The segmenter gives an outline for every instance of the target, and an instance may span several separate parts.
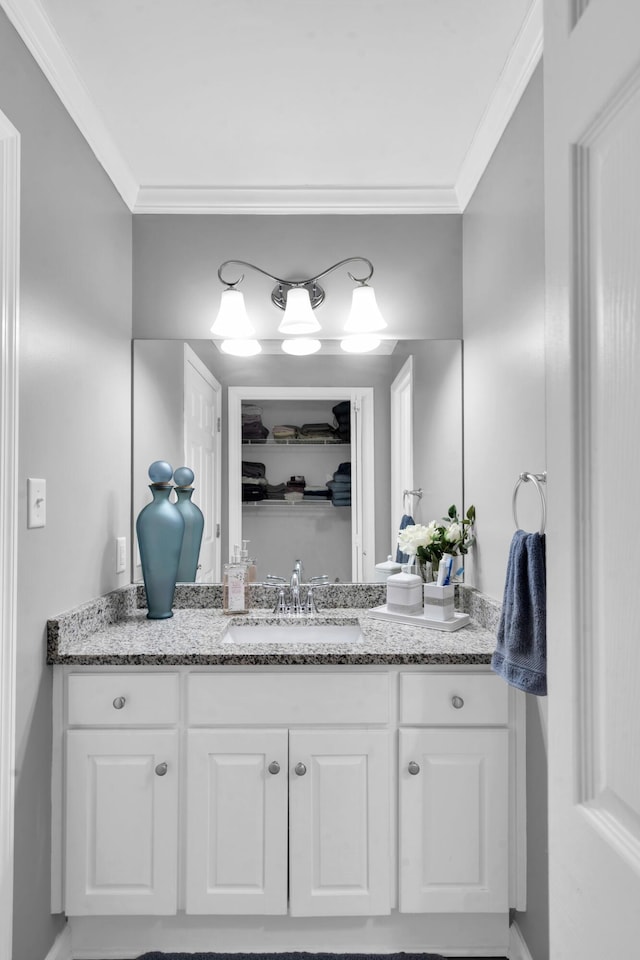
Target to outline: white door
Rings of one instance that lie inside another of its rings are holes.
[[[399,819],[400,827],[399,880],[401,912],[470,913],[506,912],[508,908],[509,859],[508,854],[509,819],[508,792],[508,731],[504,729],[404,729],[400,731],[399,766]]]
[[[175,914],[177,905],[178,763],[178,731],[126,730],[74,730],[67,733],[65,856],[65,911],[67,915],[142,914]]]
[[[610,561],[618,532],[635,560],[640,458],[638,431],[640,416],[640,6],[637,0],[546,0],[544,41],[546,229],[547,292],[548,583],[550,931],[551,960],[597,960],[638,956],[638,908],[640,904],[640,649],[635,593],[624,589],[625,580],[635,580],[633,568],[622,571]]]
[[[185,462],[195,473],[195,488],[192,499],[202,510],[205,520],[197,574],[197,582],[218,582],[221,578],[220,526],[221,520],[221,466],[220,443],[221,405],[221,386],[193,351],[185,344],[184,367],[184,426]]]
[[[287,914],[287,731],[282,729],[212,730],[189,730],[188,737],[187,837],[186,868],[186,912],[192,914]]]
[[[292,916],[372,916],[390,913],[390,885],[392,881],[389,834],[389,814],[390,792],[388,755],[389,741],[387,731],[296,730],[290,732],[289,750],[290,808],[290,911]]]

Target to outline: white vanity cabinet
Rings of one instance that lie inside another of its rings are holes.
[[[177,832],[179,771],[178,764],[178,679],[177,674],[154,676],[105,673],[69,676],[66,693],[67,729],[65,735],[65,852],[64,903],[68,915],[115,914],[166,914],[175,912],[177,904],[178,837]]]
[[[186,900],[187,913],[289,914],[293,916],[374,915],[390,912],[390,784],[389,678],[386,672],[328,672],[320,669],[315,672],[265,672],[194,673],[188,678],[186,696],[188,706]],[[377,725],[363,730],[362,724]]]
[[[507,687],[497,676],[462,673],[400,674],[399,787],[399,818],[400,836],[399,903],[402,912],[456,912],[479,913],[502,912],[509,908],[509,708]]]
[[[222,729],[188,731],[186,913],[249,914],[286,914],[288,889],[291,916],[374,915],[390,912],[388,731]]]
[[[269,931],[275,945],[288,943],[291,918],[296,918],[297,946],[321,951],[332,917],[369,917],[357,953],[383,942],[391,949],[412,950],[418,913],[429,949],[466,951],[481,940],[504,953],[510,907],[524,908],[524,784],[519,772],[522,713],[513,692],[484,666],[376,665],[247,666],[107,667],[58,666],[54,670],[53,911],[66,913],[79,937],[95,937],[96,951],[112,943],[125,952],[144,952],[146,924],[169,923],[189,948],[202,950],[203,931],[237,930],[243,932],[224,945],[258,950],[262,931]],[[117,917],[126,915],[136,925],[120,926]],[[325,917],[321,931],[313,917]]]

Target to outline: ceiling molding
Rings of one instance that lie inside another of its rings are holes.
[[[464,160],[454,186],[374,187],[349,186],[289,187],[207,187],[147,186],[138,184],[38,0],[0,0],[0,4],[129,209],[135,214],[249,214],[280,215],[313,214],[461,214],[472,196],[542,54],[542,0],[533,0]]]
[[[36,61],[129,209],[133,209],[138,192],[138,184],[110,133],[46,14],[37,0],[0,0],[2,8]]]
[[[542,55],[543,45],[543,0],[532,0],[527,16],[515,41],[461,167],[455,187],[460,212],[464,211],[474,192],[521,98]]]
[[[451,187],[365,187],[355,186],[333,187],[255,187],[247,188],[225,187],[146,187],[142,186],[132,212],[139,214],[249,214],[282,215],[309,214],[451,214],[460,212],[455,190]]]

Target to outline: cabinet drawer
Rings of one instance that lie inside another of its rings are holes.
[[[67,708],[69,725],[98,725],[119,726],[142,725],[168,725],[177,723],[179,715],[178,702],[178,674],[150,673],[141,674],[127,673],[100,673],[91,674],[70,674],[67,679]]]
[[[312,673],[268,674],[243,672],[230,674],[193,674],[188,679],[188,716],[190,725],[231,725],[261,723],[290,725],[299,723],[344,724],[389,723],[389,681],[386,673]]]
[[[508,723],[508,686],[494,674],[477,674],[452,672],[444,674],[424,674],[404,673],[400,674],[400,723],[405,724],[446,725],[502,725]]]

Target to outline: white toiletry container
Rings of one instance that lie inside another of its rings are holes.
[[[442,621],[453,620],[455,613],[454,605],[455,595],[455,586],[452,584],[444,586],[439,586],[434,583],[424,583],[424,616],[429,619]]]
[[[401,572],[390,576],[387,580],[387,609],[392,612],[411,615],[423,613],[423,580],[419,575]]]

